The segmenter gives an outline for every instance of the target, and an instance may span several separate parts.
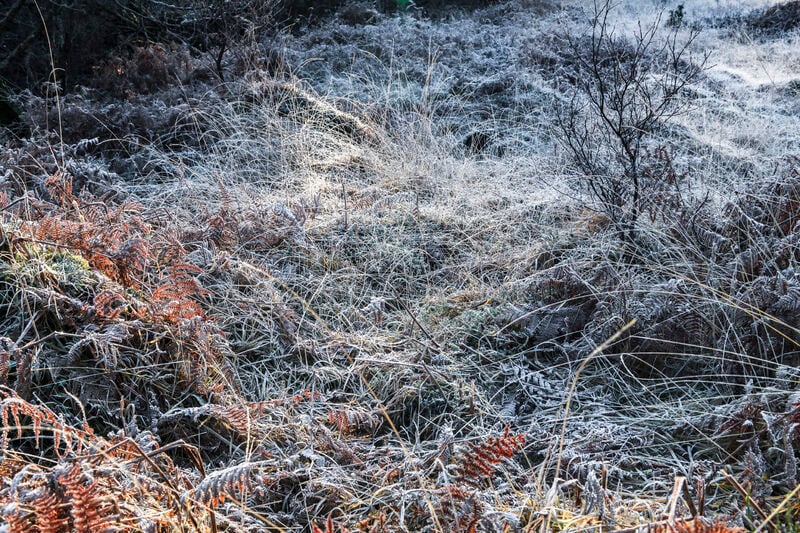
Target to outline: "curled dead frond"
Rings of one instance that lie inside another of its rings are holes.
[[[243,495],[262,481],[255,475],[259,472],[250,464],[245,463],[211,473],[193,489],[189,495],[194,501],[200,502],[211,507],[217,507],[232,497],[241,501]]]
[[[363,433],[374,434],[380,427],[384,419],[379,414],[358,409],[336,409],[329,412],[328,419],[329,424],[336,428],[343,433]]]
[[[11,391],[0,390],[0,397],[6,396],[0,402],[0,419],[2,423],[0,430],[0,449],[5,449],[8,444],[9,432],[15,431],[17,439],[23,438],[23,432],[29,428],[32,433],[35,448],[40,448],[40,439],[43,428],[52,434],[54,453],[61,457],[73,453],[79,453],[87,443],[95,442],[97,438],[89,426],[79,429],[67,424],[51,410],[45,406],[35,405],[21,398]],[[8,425],[11,418],[13,425]],[[100,439],[96,442],[104,442]]]

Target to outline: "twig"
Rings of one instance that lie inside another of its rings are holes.
[[[23,51],[32,43],[34,42],[37,37],[37,33],[30,33],[24,40],[20,41],[16,47],[10,52],[4,60],[0,61],[0,69],[5,69],[12,60]]]
[[[672,492],[669,501],[667,516],[667,520],[672,523],[675,519],[678,502],[682,496],[688,507],[692,517],[696,517],[698,513],[688,489],[685,476],[676,476]]]
[[[554,477],[554,487],[558,481],[558,477],[560,473],[561,459],[563,451],[567,425],[571,403],[581,372],[594,357],[602,352],[618,339],[637,322],[635,318],[626,324],[608,339],[595,349],[586,357],[578,368],[573,378],[567,398],[564,410],[564,414],[559,442],[559,448],[556,463],[556,469]]]
[[[764,522],[761,527],[768,523],[774,527],[774,524],[771,524],[770,518],[758,504],[757,502],[750,497],[748,490],[741,485],[735,478],[723,469],[721,472],[725,478],[729,481],[740,494],[746,503],[747,501],[762,518]]]
[[[193,515],[188,508],[185,507],[185,503],[181,497],[181,493],[172,481],[170,476],[168,476],[160,466],[151,458],[149,454],[142,449],[138,442],[130,438],[125,440],[131,443],[139,454],[162,478],[167,485],[173,492],[177,498],[179,505],[183,508],[195,531],[201,531],[198,523]]]
[[[420,361],[422,367],[429,378],[431,379],[438,390],[445,404],[445,408],[446,412],[453,412],[450,406],[446,396],[438,380],[433,375],[430,369],[424,361]]]
[[[701,515],[698,511],[698,507],[695,506],[693,499],[689,490],[688,484],[685,478],[683,478],[682,485],[682,493],[684,500],[688,507],[692,517],[697,517]]]
[[[441,347],[437,341],[433,337],[420,323],[415,316],[404,302],[399,294],[395,288],[395,296],[398,303],[409,316],[415,324],[431,342],[437,349],[441,349]]]
[[[342,192],[342,196],[344,204],[343,217],[343,228],[346,233],[348,226],[348,212],[347,195],[344,183],[342,182],[341,186]]]

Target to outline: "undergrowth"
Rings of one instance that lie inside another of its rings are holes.
[[[215,58],[194,55],[184,47],[151,44],[99,63],[93,86],[56,99],[17,94],[26,136],[4,131],[0,166],[0,531],[308,531],[312,532],[645,531],[711,532],[792,530],[800,518],[798,498],[800,291],[800,163],[789,117],[763,152],[735,127],[766,108],[775,119],[796,104],[784,87],[734,94],[725,91],[729,70],[710,69],[684,89],[692,110],[668,125],[652,125],[637,176],[647,182],[634,243],[622,241],[613,222],[581,187],[586,181],[546,128],[571,84],[573,43],[553,37],[554,27],[585,30],[580,10],[527,5],[522,12],[504,3],[437,21],[370,13],[369,25],[334,17],[329,28],[286,37],[280,73],[254,59],[268,47],[252,40]],[[475,79],[456,78],[452,57],[438,59],[434,49],[491,37],[505,25],[494,53],[517,62],[487,82],[491,54],[457,57],[480,67]],[[328,71],[313,58],[334,52],[327,45],[353,46],[351,71]],[[718,28],[691,43],[703,47],[733,37]],[[623,13],[612,18],[621,40],[631,22]],[[389,48],[398,29],[408,31],[408,47]],[[687,6],[675,33],[699,18]]]

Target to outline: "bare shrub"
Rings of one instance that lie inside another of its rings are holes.
[[[597,5],[589,20],[591,32],[587,37],[568,36],[572,65],[570,75],[574,88],[568,102],[558,111],[556,135],[583,174],[582,181],[603,212],[609,217],[628,242],[634,240],[637,221],[644,208],[645,198],[651,190],[660,186],[644,160],[647,153],[647,141],[657,129],[688,107],[688,99],[682,98],[685,89],[701,76],[706,57],[694,62],[689,49],[699,32],[693,28],[684,39],[679,41],[678,28],[671,28],[662,41],[659,33],[660,17],[647,27],[640,24],[632,40],[616,35],[609,18],[613,6],[609,0]]]

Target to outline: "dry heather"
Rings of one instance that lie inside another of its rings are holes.
[[[575,51],[588,27],[580,6],[540,2],[502,3],[432,21],[415,12],[395,17],[374,13],[366,25],[342,16],[283,37],[279,73],[257,61],[275,43],[241,45],[219,60],[161,44],[108,58],[100,72],[126,74],[109,87],[107,76],[60,99],[19,95],[26,136],[3,129],[0,173],[0,531],[374,532],[671,531],[680,532],[793,531],[800,516],[796,451],[800,442],[800,273],[800,156],[798,152],[800,55],[786,31],[754,32],[765,11],[737,13],[727,2],[684,12],[678,38],[693,24],[705,27],[692,45],[697,57],[710,52],[709,66],[682,93],[688,111],[648,133],[642,155],[643,202],[635,240],[621,239],[552,129],[558,108],[574,93]],[[636,2],[611,12],[620,39],[655,14],[651,3]]]

